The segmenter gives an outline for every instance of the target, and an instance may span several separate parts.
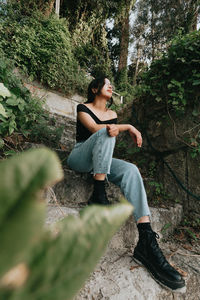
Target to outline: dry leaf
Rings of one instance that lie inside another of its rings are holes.
[[[193,249],[191,246],[187,245],[183,245],[182,247],[187,250],[192,251]]]
[[[187,277],[188,273],[183,270],[180,268],[176,266],[172,263],[170,263],[172,267],[176,269],[183,277]]]
[[[62,144],[60,144],[60,147],[62,151],[67,151],[67,147]]]
[[[131,271],[138,268],[143,267],[139,265],[137,266],[131,266],[130,269]]]

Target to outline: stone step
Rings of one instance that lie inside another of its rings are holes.
[[[200,289],[200,265],[199,256],[196,263],[194,259],[194,254],[173,242],[164,243],[160,242],[161,248],[170,262],[184,272],[187,289],[182,291],[182,293],[174,293],[159,285],[150,275],[145,268],[132,261],[131,257],[138,238],[135,224],[131,216],[117,233],[113,237],[109,243],[106,252],[100,261],[82,289],[74,300],[81,300],[86,299],[91,300],[95,299],[114,300],[159,300],[163,299],[170,300],[176,299],[177,300],[195,300],[199,299]],[[182,214],[182,207],[178,204],[176,207],[167,209],[151,208],[152,218],[152,226],[154,230],[165,237],[169,232],[165,231],[166,224],[172,224],[173,229],[180,219]],[[47,226],[71,214],[79,216],[80,207],[68,207],[52,204],[48,204],[46,222]]]
[[[66,164],[67,156],[66,152],[60,151],[59,155],[63,165],[64,175],[64,179],[53,187],[53,192],[47,193],[48,203],[55,203],[55,197],[60,205],[67,207],[72,207],[77,208],[85,206],[92,192],[92,176],[89,174],[76,172],[70,169]],[[182,208],[179,204],[175,206],[167,209],[160,208],[158,213],[158,209],[152,208],[151,209],[156,225],[156,230],[160,231],[165,225],[165,232],[168,233],[173,231],[174,227],[178,225],[182,218]],[[120,190],[120,188],[109,182],[106,188],[109,200],[113,203],[119,202],[123,196]],[[163,219],[166,224],[162,224]],[[128,227],[125,231],[129,232]],[[130,239],[133,240],[133,237]]]
[[[160,244],[160,246],[168,260],[180,271],[181,270],[185,275],[186,287],[182,289],[182,292],[173,292],[165,288],[156,282],[145,268],[132,261],[131,257],[134,249],[121,249],[111,252],[109,248],[106,253],[102,258],[98,265],[77,296],[74,300],[81,300],[85,299],[90,300],[96,299],[107,300],[174,300],[196,300],[200,299],[199,294],[200,296],[200,264],[196,264],[191,252],[187,251],[183,248],[177,249],[177,244],[172,242],[170,243]]]
[[[57,128],[62,127],[64,128],[61,138],[60,143],[69,151],[72,149],[75,142],[76,126],[76,108],[78,104],[83,102],[86,100],[79,95],[76,94],[71,96],[67,96],[60,93],[56,91],[50,90],[44,87],[38,82],[32,83],[25,83],[25,85],[29,90],[33,96],[36,96],[41,99],[44,103],[44,107],[55,120],[55,125]]]
[[[150,207],[151,215],[151,220],[152,228],[159,234],[160,238],[166,238],[174,229],[180,222],[182,217],[182,206],[177,204],[175,207],[171,207],[168,209],[160,208],[156,208]],[[137,228],[133,216],[130,216],[129,218],[121,228],[114,236],[109,244],[109,248],[117,250],[120,249],[128,248],[132,247],[132,245],[137,243],[138,237]],[[73,206],[71,202],[68,206],[62,206],[58,203],[48,203],[47,210],[47,214],[46,223],[51,224],[69,215],[79,215],[79,211],[83,208],[77,206]]]
[[[53,187],[53,189],[49,189],[46,194],[47,200],[50,205],[55,205],[55,201],[56,202],[63,207],[72,209],[78,209],[85,206],[92,192],[92,176],[89,174],[76,172],[70,169],[66,164],[67,156],[67,152],[60,151],[59,156],[62,162],[64,173],[64,179]],[[172,233],[175,227],[181,222],[182,216],[182,206],[178,205],[173,206],[168,209],[160,208],[151,208],[152,220],[152,225],[155,231],[162,235],[166,236],[170,233]],[[116,248],[123,247],[127,247],[136,242],[137,238],[137,232],[135,223],[132,216],[126,223],[117,236],[112,239],[112,248],[116,242]],[[120,188],[111,183],[108,183],[106,189],[109,199],[113,204],[120,201],[121,198],[124,198],[120,190]],[[120,245],[118,242],[120,239]]]

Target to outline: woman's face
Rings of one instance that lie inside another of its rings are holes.
[[[104,81],[105,82],[104,85],[101,90],[101,95],[105,97],[109,100],[112,96],[112,86],[110,82],[106,77]]]

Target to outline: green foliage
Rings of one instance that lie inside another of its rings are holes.
[[[153,187],[154,187],[155,195],[156,196],[160,196],[164,195],[164,189],[163,184],[155,181],[151,181],[150,183],[149,181],[149,185]]]
[[[51,15],[50,17],[46,17],[37,12],[28,17],[22,15],[20,10],[16,5],[15,9],[15,13],[13,13],[13,5],[0,9],[1,20],[0,27],[0,48],[2,48],[7,56],[14,59],[16,65],[25,71],[29,75],[30,79],[39,79],[42,83],[51,87],[69,94],[77,91],[82,92],[87,84],[87,80],[84,73],[80,68],[74,57],[72,49],[71,38],[66,20],[60,19],[55,15]]]
[[[35,149],[19,155],[4,161],[0,165],[0,174],[5,174],[0,182],[0,200],[1,204],[0,225],[0,299],[13,300],[34,300],[38,299],[53,300],[72,299],[79,290],[101,256],[105,249],[108,241],[130,214],[132,211],[132,206],[127,203],[115,205],[109,207],[99,206],[91,206],[85,209],[81,212],[80,217],[70,216],[64,219],[51,227],[51,231],[45,231],[42,227],[44,220],[44,213],[45,203],[41,200],[42,196],[41,189],[61,179],[63,175],[57,156],[51,151],[47,149]]]
[[[42,112],[42,107],[40,102],[32,98],[28,90],[23,86],[18,78],[13,74],[11,61],[7,60],[4,56],[0,56],[0,111],[0,135],[2,136],[11,135],[15,131],[19,131],[26,135],[28,130],[38,117],[36,116]]]
[[[127,4],[127,0],[89,0],[85,1],[81,0],[69,0],[67,1],[61,1],[61,15],[69,20],[70,30],[72,30],[76,27],[80,20],[82,20],[86,22],[90,19],[91,15],[95,16],[96,20],[99,24],[103,24],[108,18],[115,17],[121,14],[122,11]]]
[[[161,53],[167,50],[170,41],[179,34],[186,34],[197,29],[197,19],[200,11],[199,0],[180,1],[172,0],[168,0],[164,1],[160,0],[155,1],[149,0],[138,0],[135,7],[135,14],[136,16],[133,21],[131,32],[133,35],[133,41],[137,43],[135,51],[135,55],[137,58],[138,54],[137,52],[140,48],[140,57],[145,60],[153,60],[159,57]]]
[[[55,1],[53,0],[12,0],[8,1],[11,3],[12,2],[13,7],[17,7],[17,9],[19,9],[22,15],[32,15],[34,12],[39,10],[40,11],[45,14],[48,14],[49,8],[50,6],[50,13],[51,13],[53,6],[53,5]]]
[[[199,89],[200,85],[200,75],[199,71],[200,67],[200,30],[183,36],[179,36],[175,39],[173,41],[166,54],[164,54],[162,58],[156,60],[150,65],[149,69],[142,73],[139,85],[137,88],[136,95],[140,100],[145,101],[145,106],[150,107],[154,106],[162,107],[163,112],[166,116],[166,112],[174,112],[179,116],[184,118],[185,113],[189,108],[193,110],[191,118],[194,120],[194,123],[198,122],[199,113],[198,108],[200,97]],[[190,144],[193,148],[193,156],[199,153],[199,135],[194,136],[196,137],[189,138],[188,144]]]
[[[87,21],[80,19],[72,33],[72,43],[74,47],[74,52],[76,60],[78,61],[81,67],[88,72],[93,76],[97,76],[100,74],[106,74],[111,78],[110,66],[111,68],[111,62],[108,53],[107,39],[107,35],[106,31],[104,27],[100,22],[98,18],[96,18],[96,13],[92,13],[87,19]]]
[[[177,233],[179,237],[184,243],[186,239],[187,240],[188,240],[193,244],[195,240],[198,244],[199,240],[200,224],[200,215],[192,211],[188,211],[186,215],[184,217],[180,225],[176,230],[176,235]]]
[[[200,64],[200,32],[195,32],[181,37],[177,37],[172,43],[167,52],[162,58],[154,61],[148,70],[141,75],[140,84],[138,91],[138,96],[147,98],[147,100],[154,100],[158,102],[165,101],[177,110],[184,110],[185,106],[190,104],[198,103],[199,99],[199,94],[200,76],[199,72]]]
[[[19,112],[23,112],[24,110],[25,105],[25,101],[21,98],[18,97],[13,94],[11,94],[7,88],[2,84],[4,83],[0,83],[0,100],[2,104],[0,102],[0,115],[1,125],[0,134],[4,136],[7,132],[10,136],[12,134],[14,130],[17,130],[17,125],[15,119],[20,116],[18,116]]]
[[[18,77],[14,74],[13,70],[14,66],[11,60],[6,59],[6,57],[0,53],[0,136],[3,137],[10,135],[16,132],[20,133],[27,137],[31,137],[32,135],[33,140],[36,135],[40,137],[39,141],[46,140],[48,135],[48,139],[53,136],[56,140],[60,137],[57,134],[57,129],[52,129],[49,125],[49,118],[47,113],[43,110],[41,100],[32,97],[29,91],[24,86]],[[1,149],[4,145],[1,143]]]
[[[135,86],[134,86],[129,82],[128,73],[126,67],[116,74],[115,79],[116,88],[118,93],[120,93],[121,96],[123,96],[124,102],[125,103],[127,104],[128,102],[133,101],[133,100],[135,96]]]
[[[88,72],[93,76],[95,77],[101,74],[108,74],[108,77],[111,78],[110,65],[110,61],[108,57],[106,57],[106,49],[101,48],[97,46],[92,46],[90,42],[86,44],[79,44],[74,50],[76,59],[79,61],[81,68],[82,68]]]
[[[161,233],[163,234],[173,225],[170,223],[166,223],[161,230]]]
[[[40,142],[47,144],[56,145],[60,139],[62,132],[62,128],[58,128],[54,126],[54,120],[50,118],[47,112],[42,108],[43,102],[39,99],[32,97],[28,89],[25,88],[18,76],[14,73],[14,66],[11,60],[6,59],[6,57],[0,53],[0,134],[1,138],[17,133],[21,134],[30,140]],[[7,151],[6,146],[5,148],[3,139],[0,139],[0,149],[6,156],[16,152],[14,149]]]

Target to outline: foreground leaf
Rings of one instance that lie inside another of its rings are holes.
[[[131,213],[133,208],[129,203],[114,205],[111,207],[101,207],[95,206],[86,208],[82,213],[80,217],[70,216],[55,225],[54,229],[54,233],[44,235],[43,239],[33,251],[32,258],[27,267],[29,271],[29,276],[26,284],[20,289],[13,290],[12,293],[4,290],[4,294],[0,294],[6,296],[6,300],[34,300],[38,299],[53,300],[69,300],[73,298],[82,286],[89,275],[104,252],[109,240]]]
[[[20,262],[28,255],[28,250],[36,241],[41,235],[41,227],[43,226],[45,210],[45,205],[44,201],[40,201],[42,195],[41,190],[48,185],[54,183],[62,178],[62,171],[60,167],[60,163],[54,152],[44,148],[45,149],[39,149],[31,150],[15,156],[0,163],[0,246],[0,276],[11,267]]]

